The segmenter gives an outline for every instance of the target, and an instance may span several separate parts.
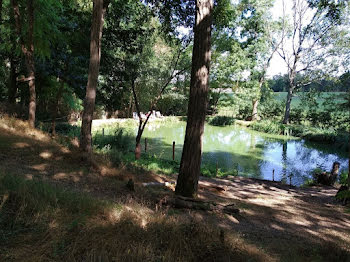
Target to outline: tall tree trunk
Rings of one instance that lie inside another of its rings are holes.
[[[253,107],[252,114],[252,121],[258,120],[259,118],[258,113],[258,109],[259,99],[254,99],[252,102],[252,109]]]
[[[64,81],[62,80],[60,80],[60,85],[57,93],[56,96],[55,104],[54,105],[52,115],[52,123],[51,128],[52,132],[52,136],[55,136],[56,134],[55,130],[56,122],[57,115],[59,106],[59,102],[61,99],[64,88]]]
[[[17,92],[17,83],[16,79],[17,75],[16,70],[17,65],[16,61],[13,56],[14,56],[14,50],[10,57],[10,72],[8,88],[8,103],[11,104],[15,104],[16,100],[15,100]]]
[[[350,139],[349,142],[349,146],[348,144],[349,148],[349,153],[348,168],[348,188],[350,191]]]
[[[133,118],[133,94],[131,93],[129,98],[129,102],[127,112],[127,117],[129,118]]]
[[[209,79],[209,74],[211,54],[210,48],[211,46],[211,28],[212,22],[213,0],[196,0],[196,19],[194,29],[194,41],[192,57],[192,64],[190,90],[190,96],[189,100],[186,131],[178,179],[175,194],[189,197],[193,197],[197,194],[202,152],[202,136],[204,132],[204,127],[208,97]]]
[[[296,79],[296,69],[298,60],[297,57],[296,58],[294,61],[293,67],[290,68],[288,74],[289,81],[287,98],[286,99],[286,105],[285,112],[283,120],[283,124],[289,124],[290,116],[291,103],[294,89],[296,88],[295,77]]]
[[[2,25],[2,14],[3,0],[0,0],[0,25]],[[2,42],[0,39],[0,44]]]
[[[15,24],[18,37],[21,44],[21,48],[23,53],[25,57],[26,66],[28,75],[25,81],[28,81],[29,91],[29,110],[28,117],[29,125],[34,128],[35,126],[36,100],[35,79],[34,47],[33,35],[34,33],[34,11],[33,0],[28,0],[27,3],[28,28],[27,41],[27,46],[25,43],[22,34],[22,28],[19,8],[17,0],[11,0],[14,12]]]
[[[92,122],[96,96],[96,91],[100,64],[101,50],[101,42],[104,19],[104,17],[109,1],[99,0],[93,0],[93,10],[91,30],[90,51],[90,59],[89,66],[88,81],[86,91],[86,95],[84,103],[84,109],[82,119],[81,133],[80,146],[81,150],[85,152],[91,153],[92,148],[91,141],[92,136],[91,133]]]
[[[291,84],[290,84],[288,88],[287,98],[286,99],[286,103],[285,112],[283,120],[283,124],[287,124],[289,123],[290,115],[290,110],[292,98],[293,92],[295,87]]]

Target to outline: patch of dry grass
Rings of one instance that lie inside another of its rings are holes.
[[[186,220],[180,216],[169,216],[161,212],[156,212],[144,206],[132,201],[127,204],[118,204],[94,199],[88,196],[70,192],[41,182],[27,181],[15,176],[5,176],[1,178],[0,198],[7,197],[0,211],[0,252],[0,260],[5,261],[234,261],[275,261],[272,257],[232,233],[225,234],[224,238],[220,237],[220,231],[212,225],[197,222],[193,220]]]

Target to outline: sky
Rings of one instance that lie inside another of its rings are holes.
[[[271,78],[275,75],[288,73],[287,72],[287,67],[283,59],[276,53],[275,53],[270,63],[270,66],[267,71],[267,78]],[[274,18],[275,19],[277,19],[282,16],[283,12],[283,4],[283,0],[275,0],[274,6],[272,10],[271,11]],[[288,10],[291,10],[291,5],[290,5],[292,1],[288,0],[284,1],[286,4],[286,12],[288,12]]]

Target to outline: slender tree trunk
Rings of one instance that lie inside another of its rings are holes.
[[[17,75],[16,70],[17,65],[16,61],[13,56],[13,52],[10,57],[10,72],[8,90],[8,100],[9,104],[15,104],[16,100],[15,100],[17,92],[17,83],[16,79]]]
[[[127,116],[128,118],[132,118],[133,116],[133,111],[132,113],[133,107],[133,94],[130,94],[129,101],[129,103],[127,111]]]
[[[190,90],[190,95],[188,109],[188,114],[185,138],[176,189],[175,194],[189,197],[193,197],[197,194],[202,152],[202,136],[204,132],[204,126],[208,99],[209,75],[211,53],[210,49],[211,45],[211,30],[212,20],[213,0],[196,0],[196,19],[194,29],[194,41],[192,59],[192,64]]]
[[[3,4],[3,0],[0,0],[0,25],[2,25],[2,12]],[[3,40],[0,40],[0,44],[2,41]]]
[[[52,123],[51,128],[52,132],[52,136],[55,136],[56,134],[55,130],[56,122],[57,115],[59,106],[59,102],[61,99],[64,88],[64,81],[62,80],[60,80],[60,85],[57,93],[56,96],[55,104],[53,108],[52,117]]]
[[[93,10],[91,30],[90,51],[90,61],[89,66],[88,81],[86,91],[86,95],[84,103],[84,109],[82,119],[81,133],[80,146],[81,150],[90,154],[92,149],[91,140],[92,137],[91,132],[92,122],[96,96],[96,91],[98,79],[100,63],[101,51],[101,42],[104,19],[104,16],[108,5],[108,1],[100,0],[93,0]]]
[[[256,99],[252,101],[253,110],[252,111],[252,121],[258,120],[259,116],[258,115],[258,111],[259,99]]]
[[[287,124],[289,123],[290,115],[290,111],[291,103],[292,99],[293,91],[295,87],[291,85],[289,85],[287,97],[286,102],[285,112],[283,120],[283,124]]]
[[[350,191],[350,139],[349,142],[349,146],[348,144],[349,148],[349,153],[348,168],[348,188]]]
[[[27,47],[22,36],[22,28],[19,8],[17,0],[12,0],[12,5],[14,12],[15,23],[17,34],[21,44],[21,48],[23,53],[25,57],[26,66],[28,75],[26,80],[28,81],[29,91],[29,110],[28,117],[29,125],[34,128],[35,126],[36,100],[35,79],[34,47],[34,42],[33,38],[34,32],[34,11],[33,0],[28,0],[27,3],[28,26],[27,43]]]

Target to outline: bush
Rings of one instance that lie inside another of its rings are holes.
[[[187,111],[187,106],[188,100],[186,96],[182,94],[174,93],[167,93],[162,96],[162,97],[158,102],[156,108],[164,115],[186,115]]]
[[[225,116],[216,116],[212,118],[207,122],[211,125],[216,126],[223,126],[230,125],[234,124],[235,120],[233,117]]]
[[[108,135],[106,134],[104,135],[100,133],[95,133],[94,137],[93,138],[93,142],[94,148],[98,150],[102,153],[107,153],[111,150],[123,152],[126,152],[131,149],[134,142],[134,137],[129,132],[124,130],[125,129],[114,128],[116,129],[109,129],[108,132],[109,134],[112,133],[113,135]]]
[[[284,134],[285,129],[285,125],[282,124],[278,122],[267,120],[263,120],[261,121],[256,121],[252,123],[250,127],[254,130],[267,133],[273,134],[277,134],[281,135]]]
[[[66,122],[57,122],[55,127],[56,133],[61,135],[71,137],[71,138],[76,137],[80,137],[81,130],[80,126],[70,124]],[[41,130],[45,132],[51,132],[51,122],[47,122],[43,123],[44,122],[39,122],[37,127]]]

